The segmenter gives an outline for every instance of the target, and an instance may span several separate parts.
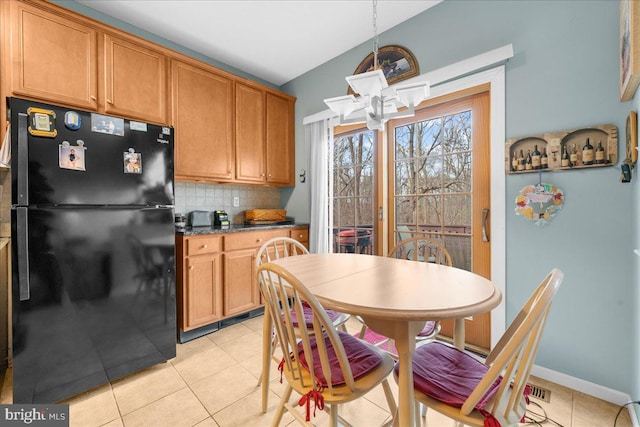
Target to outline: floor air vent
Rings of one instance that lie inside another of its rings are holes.
[[[543,388],[539,386],[532,384],[528,384],[531,388],[530,398],[531,397],[532,397],[545,402],[550,403],[550,401],[551,391]]]

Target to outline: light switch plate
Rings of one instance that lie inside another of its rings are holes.
[[[239,207],[239,197],[233,197],[233,207]]]

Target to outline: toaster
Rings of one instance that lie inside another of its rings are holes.
[[[211,217],[209,211],[193,211],[188,214],[188,220],[189,224],[193,227],[205,227],[203,226],[210,227],[211,225]]]

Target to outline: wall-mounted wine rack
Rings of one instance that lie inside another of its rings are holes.
[[[558,171],[602,167],[616,165],[618,158],[618,132],[616,126],[612,124],[593,126],[577,129],[509,139],[506,143],[505,157],[506,173],[513,174],[546,171]],[[536,151],[540,153],[540,161],[533,155]],[[547,159],[546,168],[542,158],[545,154]]]

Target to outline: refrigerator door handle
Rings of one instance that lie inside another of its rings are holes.
[[[28,116],[24,113],[18,113],[17,146],[17,154],[18,160],[17,167],[17,171],[18,176],[17,181],[17,204],[23,206],[29,205],[28,188],[28,180],[29,176],[28,163]]]
[[[17,260],[19,287],[19,295],[20,301],[25,301],[30,299],[29,266],[28,229],[28,224],[27,220],[28,216],[28,211],[26,207],[16,207],[17,248],[18,256]]]

